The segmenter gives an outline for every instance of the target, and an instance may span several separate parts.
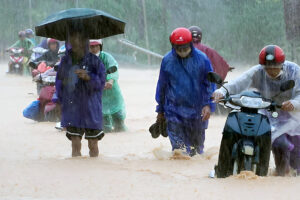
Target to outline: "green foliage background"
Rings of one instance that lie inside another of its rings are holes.
[[[197,25],[201,27],[203,31],[203,43],[208,45],[215,49],[227,60],[232,64],[239,62],[250,64],[256,64],[258,59],[257,55],[262,47],[268,44],[278,44],[284,49],[289,57],[289,48],[285,33],[284,15],[283,4],[281,0],[190,0],[186,1],[178,0],[145,0],[147,22],[147,26],[149,41],[149,49],[155,52],[163,55],[170,50],[169,35],[174,29],[180,26],[184,27],[188,27],[192,25]],[[146,47],[144,27],[143,5],[141,0],[35,0],[31,0],[32,6],[31,11],[29,8],[29,0],[0,0],[0,25],[1,29],[0,36],[0,46],[2,50],[16,40],[18,31],[30,27],[29,20],[31,14],[33,27],[41,21],[47,16],[59,10],[75,7],[78,1],[78,7],[85,7],[103,10],[127,22],[125,35],[115,36],[105,40],[105,50],[109,51],[123,59],[127,57],[131,58],[133,51],[117,42],[117,38],[125,38],[133,42],[142,47]],[[139,52],[137,55],[138,62],[146,63],[146,57]]]

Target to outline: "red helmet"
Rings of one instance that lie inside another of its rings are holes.
[[[267,45],[269,46],[265,46],[261,51],[259,55],[259,64],[264,65],[266,65],[266,63],[275,64],[280,64],[284,62],[285,60],[285,55],[283,51],[279,46],[275,45]]]
[[[180,27],[182,28],[177,28],[171,33],[170,38],[170,42],[174,45],[183,45],[191,42],[192,40],[192,35],[188,28],[184,28]]]
[[[58,40],[52,38],[48,38],[47,41],[48,46],[50,43],[58,43]]]
[[[90,45],[91,46],[100,45],[101,46],[103,44],[102,39],[98,39],[100,40],[90,40],[89,46]]]

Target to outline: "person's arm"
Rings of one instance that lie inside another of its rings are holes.
[[[258,69],[259,66],[256,66],[243,73],[242,75],[235,79],[225,84],[224,87],[228,90],[230,94],[238,94],[243,91],[249,88],[252,84],[254,75]],[[224,97],[226,94],[226,90],[222,87],[215,92],[221,93]]]
[[[215,84],[212,83],[208,81],[207,76],[207,75],[209,72],[213,72],[213,68],[212,68],[210,60],[207,57],[205,60],[205,66],[203,83],[202,84],[204,85],[203,90],[203,94],[204,100],[203,104],[204,106],[209,105],[212,111],[214,111],[215,107],[215,106],[211,99],[212,94],[215,90],[216,88]]]
[[[156,90],[156,94],[155,98],[157,103],[158,104],[156,108],[156,112],[160,114],[164,113],[164,112],[165,94],[168,82],[168,77],[165,71],[164,70],[164,60],[163,60],[161,65],[159,77]]]
[[[20,40],[16,41],[13,45],[8,48],[8,49],[16,47],[20,47]]]
[[[56,77],[55,86],[57,98],[59,102],[62,102],[62,90],[63,84],[62,86],[63,78],[64,78],[63,75],[63,63],[65,63],[65,59],[63,56],[61,63],[60,61],[60,65],[59,65]]]
[[[104,64],[99,60],[101,59],[95,59],[93,64],[96,65],[90,72],[86,72],[87,71],[82,69],[79,71],[84,71],[85,73],[82,73],[85,75],[80,75],[80,73],[77,73],[80,79],[82,79],[84,88],[88,91],[89,95],[90,94],[96,91],[102,91],[104,87],[105,83],[105,69]],[[76,70],[78,71],[80,70]]]
[[[32,50],[34,47],[35,46],[33,42],[29,39],[28,38],[29,45],[28,46],[28,50]]]
[[[118,65],[117,61],[113,58],[113,56],[107,53],[106,54],[106,63],[103,64],[107,64],[107,69],[111,68],[112,67],[117,67],[117,69],[118,69]],[[117,81],[119,77],[119,75],[118,70],[116,72],[112,73],[107,75],[106,79],[107,81],[113,79],[115,81]]]
[[[41,56],[34,60],[34,62],[45,61],[47,60],[47,54],[46,56],[47,52],[45,52],[45,53],[41,55]]]
[[[212,83],[208,81],[207,77],[208,73],[213,71],[211,64],[208,58],[206,58],[204,63],[205,63],[204,73],[203,74],[204,76],[202,84],[203,86],[202,90],[203,100],[203,106],[201,116],[202,114],[202,121],[205,121],[209,119],[210,117],[210,113],[215,111],[215,103],[212,102],[211,97],[215,89],[215,84]]]
[[[106,65],[106,68],[107,70],[112,67],[116,67],[117,69],[117,71],[113,73],[109,74],[106,75],[106,78],[105,89],[111,89],[113,86],[114,82],[116,82],[118,80],[119,76],[118,69],[118,65],[117,61],[113,58],[113,56],[105,52],[103,52],[105,56],[105,61],[103,61],[104,65]]]
[[[296,69],[294,78],[295,82],[295,85],[293,91],[293,96],[291,100],[290,101],[293,107],[293,110],[296,111],[300,111],[300,71],[297,67]]]

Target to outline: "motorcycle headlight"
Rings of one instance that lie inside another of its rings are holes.
[[[264,101],[262,98],[256,98],[244,96],[243,96],[240,98],[240,102],[243,107],[254,108],[265,108],[267,107],[272,103]]]

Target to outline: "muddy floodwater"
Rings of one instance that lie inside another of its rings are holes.
[[[148,131],[148,127],[156,120],[154,97],[158,70],[144,70],[120,69],[120,85],[126,102],[128,131],[124,133],[116,133],[108,134],[99,142],[100,156],[96,158],[88,158],[88,152],[87,141],[83,141],[82,158],[71,158],[71,145],[63,133],[54,128],[55,124],[48,122],[38,123],[23,117],[22,112],[24,108],[37,98],[35,85],[29,77],[22,77],[5,74],[7,64],[3,62],[0,66],[0,161],[0,200],[101,200],[108,199],[124,200],[140,200],[147,199],[151,200],[202,199],[228,199],[232,200],[263,199],[277,200],[288,199],[299,199],[300,178],[294,177],[258,177],[250,173],[244,173],[237,176],[224,179],[212,179],[207,176],[217,161],[218,153],[222,130],[225,122],[225,117],[212,116],[206,136],[205,151],[203,155],[188,159],[179,156],[175,157],[171,155],[171,147],[168,138],[153,139]],[[229,75],[229,79],[239,74],[239,69]],[[274,168],[274,162],[271,158],[270,168]]]

